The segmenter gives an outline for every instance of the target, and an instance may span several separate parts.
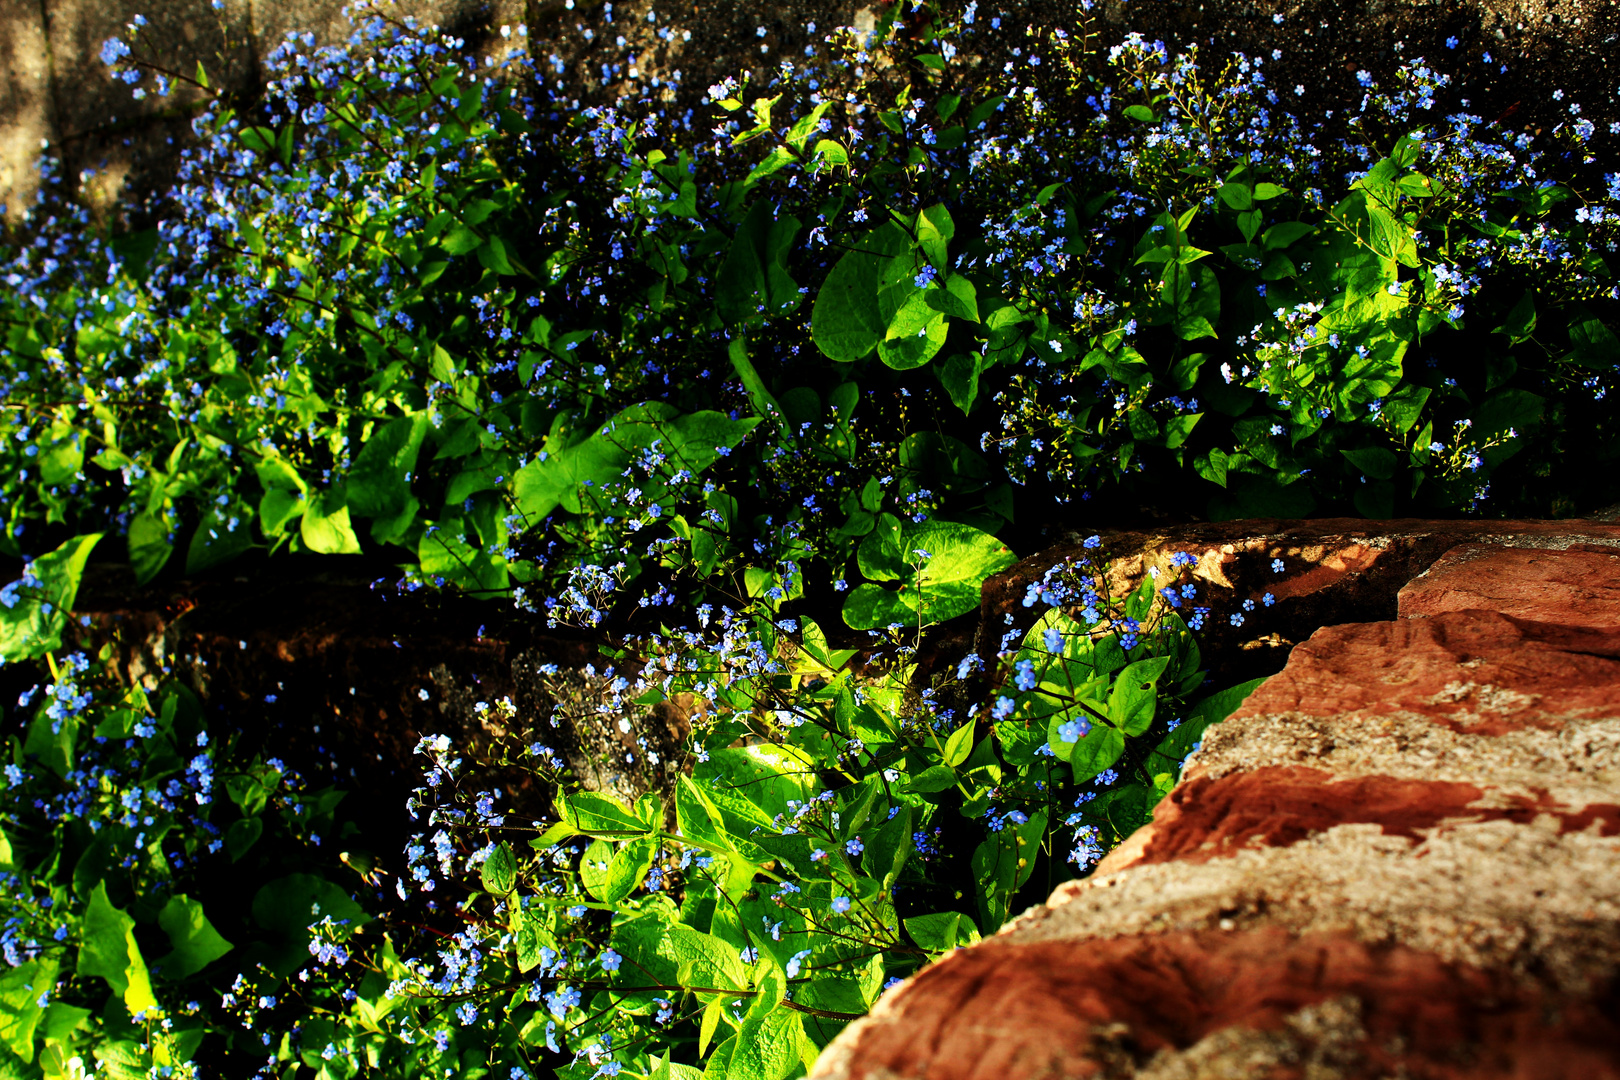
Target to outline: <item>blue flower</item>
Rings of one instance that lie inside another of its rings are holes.
[[[100,51],[100,58],[103,64],[110,67],[116,65],[119,60],[130,55],[130,47],[119,38],[109,38],[103,44]]]
[[[1088,721],[1082,718],[1075,718],[1059,726],[1058,731],[1059,739],[1066,743],[1077,743],[1089,733],[1090,725]]]
[[[614,972],[620,969],[622,962],[622,957],[612,949],[608,949],[603,952],[599,958],[602,968],[607,971]]]
[[[851,901],[849,897],[845,896],[841,896],[833,899],[831,903],[832,910],[838,913],[847,913],[851,907]]]
[[[811,955],[812,950],[807,949],[794,954],[789,960],[785,968],[786,977],[790,979],[797,978],[800,973],[802,961]]]
[[[859,837],[855,837],[846,843],[845,847],[847,853],[851,856],[855,856],[861,854],[864,849],[864,845]]]

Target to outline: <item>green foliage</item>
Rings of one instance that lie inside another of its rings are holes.
[[[1130,35],[1103,58],[1090,31],[1027,31],[1012,69],[966,64],[999,26],[933,2],[892,8],[869,39],[838,30],[815,61],[713,86],[708,113],[679,118],[652,97],[584,110],[558,97],[544,63],[487,73],[438,32],[371,20],[363,50],[277,54],[266,100],[234,111],[214,97],[158,230],[108,239],[59,202],[8,237],[0,422],[0,554],[41,552],[0,595],[0,657],[50,668],[46,702],[19,717],[0,805],[0,859],[19,928],[0,989],[0,1036],[29,1076],[67,1074],[88,1055],[113,1077],[188,1068],[205,1040],[297,1075],[626,1075],[784,1080],[899,977],[997,927],[1147,821],[1209,725],[1233,711],[1253,684],[1207,693],[1188,574],[1111,597],[1100,564],[1055,570],[1025,598],[1034,618],[950,668],[937,656],[1034,528],[1123,506],[1213,517],[1486,512],[1554,515],[1615,492],[1614,372],[1613,187],[1590,192],[1531,141],[1425,118],[1444,78],[1408,66],[1330,143],[1313,116],[1290,114],[1247,60],[1216,70]],[[308,790],[175,683],[124,691],[69,645],[77,586],[93,553],[142,584],[282,551],[386,560],[407,588],[451,588],[592,631],[611,665],[601,716],[628,717],[667,702],[695,717],[677,782],[628,804],[582,785],[541,742],[474,763],[439,737],[420,746],[435,768],[410,810],[427,813],[394,894],[358,900],[344,873],[312,856],[315,836],[339,830],[338,790]],[[557,793],[553,821],[499,814],[475,767],[530,772]],[[1574,119],[1556,137],[1587,164],[1591,124]],[[197,864],[234,879],[226,902]],[[299,999],[297,1033],[272,1003]]]
[[[571,1047],[587,1059],[559,1073],[583,1078],[607,1059],[650,1075],[665,1060],[735,1076],[787,1078],[874,1001],[883,988],[939,955],[994,931],[1023,903],[1042,896],[1146,822],[1208,726],[1232,712],[1257,683],[1209,695],[1188,621],[1191,581],[1149,578],[1128,597],[1111,597],[1105,564],[1087,561],[1058,566],[1030,588],[1031,603],[1051,605],[997,667],[988,699],[967,689],[973,660],[919,688],[915,643],[936,616],[916,613],[883,659],[860,675],[830,662],[820,628],[809,618],[783,618],[768,596],[722,612],[712,629],[642,638],[614,657],[626,665],[599,708],[611,716],[662,701],[703,701],[691,740],[692,773],[630,805],[571,784],[546,746],[511,743],[488,766],[525,768],[556,788],[555,819],[537,835],[462,800],[474,767],[443,737],[424,740],[432,781],[417,797],[483,861],[472,904],[505,927],[505,937],[481,936],[490,987],[521,974],[535,989],[501,1007],[490,1033],[495,1048],[513,1032]],[[935,545],[930,568],[960,544],[960,579],[974,590],[1005,562],[974,530],[893,526],[893,533]],[[896,551],[863,548],[867,576],[895,581],[905,569]],[[426,995],[463,962],[444,952],[445,975],[415,968],[415,989]],[[419,846],[414,876],[436,890],[440,878]],[[967,693],[965,713],[941,703]],[[951,906],[971,891],[973,913]]]

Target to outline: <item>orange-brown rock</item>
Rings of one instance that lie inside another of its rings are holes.
[[[908,993],[893,993],[828,1049],[813,1075],[866,1080],[1008,1080],[1015,1077],[1180,1080],[1253,1077],[1262,1080],[1341,1080],[1379,1077],[1598,1080],[1620,1076],[1613,1055],[1620,1033],[1612,989],[1591,997],[1535,988],[1496,971],[1446,963],[1434,955],[1397,944],[1370,944],[1346,935],[1212,930],[1123,936],[1077,946],[1062,940],[1026,942],[1009,935],[960,952],[917,977]]]
[[[1612,527],[1545,523],[1397,523],[1357,536],[1337,523],[1303,523],[1269,534],[1246,522],[1250,536],[1133,536],[1140,574],[1182,549],[1199,557],[1192,573],[1235,596],[1292,551],[1300,564],[1270,591],[1300,602],[1383,605],[1383,618],[1318,628],[1232,717],[1210,729],[1182,779],[1145,826],[1107,857],[1090,878],[1068,882],[989,940],[946,957],[890,992],[821,1056],[814,1080],[1016,1080],[1056,1077],[1156,1080],[1258,1080],[1620,1078],[1620,787],[1620,535]],[[986,605],[1015,596],[1041,569],[1015,568]]]
[[[1430,616],[1449,611],[1485,608],[1521,618],[1569,626],[1620,627],[1620,550],[1611,546],[1576,545],[1559,552],[1490,544],[1467,544],[1454,549],[1401,589],[1398,595],[1399,614],[1405,618]]]

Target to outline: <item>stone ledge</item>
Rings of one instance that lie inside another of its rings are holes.
[[[1229,1077],[1620,1078],[1620,897],[1620,603],[1620,532],[1608,525],[1556,523],[1247,523],[1110,538],[1137,561],[1119,571],[1125,582],[1189,549],[1203,580],[1239,596],[1280,551],[1315,557],[1293,577],[1296,599],[1338,595],[1339,609],[1377,602],[1386,618],[1318,628],[1232,718],[1213,728],[1151,823],[1111,854],[1090,878],[1070,882],[986,941],[946,957],[891,991],[821,1056],[816,1080],[1016,1080],[1061,1076],[1146,1080],[1224,1080]],[[1066,554],[1058,548],[1013,570],[984,596],[993,611]]]

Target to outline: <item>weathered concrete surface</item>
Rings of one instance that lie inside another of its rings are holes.
[[[1489,543],[1473,538],[1405,566],[1415,579],[1388,592],[1406,618],[1324,627],[1293,651],[1285,668],[1207,735],[1182,781],[1147,825],[1108,857],[1091,878],[1067,883],[992,939],[943,959],[884,997],[870,1017],[851,1026],[817,1062],[816,1080],[1078,1077],[1213,1080],[1228,1078],[1620,1078],[1620,783],[1620,566],[1611,539],[1534,523],[1499,524]],[[1367,545],[1375,565],[1402,544],[1409,560],[1427,532],[1404,522],[1401,544]]]

